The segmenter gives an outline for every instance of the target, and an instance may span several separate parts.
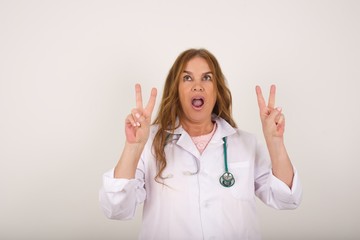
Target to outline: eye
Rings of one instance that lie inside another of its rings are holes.
[[[192,79],[190,75],[185,75],[184,77],[183,75],[183,80],[186,81],[191,81]]]
[[[208,74],[207,74],[203,76],[203,80],[206,81],[211,81],[212,80],[212,76]]]

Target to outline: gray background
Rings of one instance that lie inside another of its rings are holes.
[[[278,85],[277,105],[283,107],[287,122],[286,141],[289,153],[300,174],[304,189],[302,206],[294,211],[276,211],[259,203],[259,213],[264,239],[360,239],[358,223],[360,199],[358,177],[360,148],[358,139],[360,116],[359,97],[360,57],[360,1],[217,1],[213,0],[193,1],[152,1],[137,0],[133,1],[0,1],[0,239],[136,239],[141,221],[141,208],[133,221],[112,221],[105,218],[99,208],[98,195],[102,173],[115,165],[121,152],[124,141],[124,118],[135,105],[134,83],[142,83],[144,98],[148,98],[152,86],[157,87],[161,96],[164,79],[171,65],[179,53],[190,47],[204,47],[213,52],[220,62],[234,97],[234,116],[240,128],[255,133],[262,140],[262,135],[254,87],[259,83],[267,95],[270,84],[274,83]]]

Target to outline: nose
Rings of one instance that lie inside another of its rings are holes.
[[[203,92],[204,90],[204,88],[199,84],[197,83],[196,82],[192,88],[192,91],[197,92]]]

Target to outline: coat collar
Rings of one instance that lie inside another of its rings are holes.
[[[234,134],[236,131],[230,124],[220,117],[213,115],[211,119],[217,123],[217,129],[213,137],[213,139],[216,138],[221,138]],[[180,126],[174,130],[173,134],[178,135],[183,135],[183,134],[187,133],[183,128],[180,124]],[[176,120],[176,126],[179,122],[179,119]],[[167,132],[171,134],[171,130],[166,130]]]
[[[223,142],[222,138],[225,137],[229,136],[236,133],[236,129],[235,129],[227,122],[223,119],[219,117],[213,115],[212,118],[213,121],[216,121],[217,125],[217,128],[208,146],[208,148],[210,144],[223,144]],[[192,140],[190,135],[181,127],[183,126],[179,126],[178,128],[174,130],[173,134],[178,135],[177,139],[176,144],[189,152],[193,155],[198,158],[200,158],[200,154]],[[171,133],[172,132],[167,130],[167,132]]]

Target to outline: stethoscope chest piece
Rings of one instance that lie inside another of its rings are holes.
[[[230,187],[234,185],[235,181],[234,176],[229,172],[225,172],[220,178],[219,180],[221,185],[225,187]]]

